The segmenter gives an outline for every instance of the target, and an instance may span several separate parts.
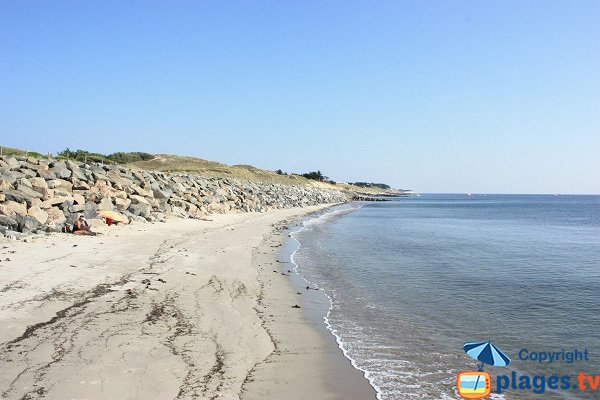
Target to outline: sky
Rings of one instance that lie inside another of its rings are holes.
[[[421,192],[524,193],[600,193],[600,1],[457,1],[358,1],[348,0],[308,1],[62,1],[0,0],[0,145],[53,154],[66,148],[106,153],[132,151],[189,155],[231,164],[251,164],[264,169],[305,172],[318,169],[336,181],[376,181]]]

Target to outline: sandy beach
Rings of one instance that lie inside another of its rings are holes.
[[[58,234],[32,236],[28,242],[0,239],[0,397],[7,399],[370,399],[375,398],[374,392],[359,372],[354,370],[335,345],[307,316],[303,306],[302,296],[293,288],[277,260],[282,239],[281,228],[285,223],[325,206],[316,206],[261,213],[211,215],[211,221],[173,219],[163,223],[98,228],[101,235],[92,237]]]

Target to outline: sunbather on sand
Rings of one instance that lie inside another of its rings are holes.
[[[73,228],[73,233],[77,235],[96,235],[96,233],[91,231],[91,229],[83,215],[80,215],[78,219],[75,222]]]

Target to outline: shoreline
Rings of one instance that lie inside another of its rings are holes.
[[[336,341],[336,338],[327,327],[324,320],[329,310],[329,300],[326,294],[319,290],[307,290],[305,278],[293,267],[293,262],[290,258],[294,250],[290,235],[294,230],[290,226],[299,227],[301,222],[326,214],[335,204],[310,213],[280,222],[255,251],[254,261],[265,284],[265,303],[269,304],[269,312],[264,314],[266,327],[276,346],[275,351],[252,372],[252,381],[245,386],[255,392],[241,399],[272,400],[278,399],[303,400],[308,398],[334,400],[361,400],[376,399],[376,392],[361,370],[352,365],[351,360],[346,357]],[[290,303],[301,306],[300,310],[290,309]],[[262,390],[259,386],[267,384],[269,391]]]
[[[0,379],[3,398],[77,399],[172,398],[257,399],[279,398],[352,399],[375,398],[371,386],[347,361],[335,344],[326,340],[301,309],[291,308],[297,304],[304,308],[292,286],[276,265],[282,238],[280,227],[328,205],[256,213],[213,215],[213,221],[175,220],[164,223],[99,228],[101,235],[94,237],[56,234],[31,236],[27,242],[0,240],[1,271],[0,292],[0,366],[4,372]],[[350,397],[341,390],[352,386],[355,397]]]

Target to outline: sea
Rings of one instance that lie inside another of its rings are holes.
[[[460,371],[478,371],[478,362],[463,351],[464,343],[490,341],[512,360],[507,366],[484,365],[483,370],[491,375],[491,399],[600,399],[600,386],[591,391],[591,385],[600,383],[600,196],[423,194],[388,199],[389,201],[352,203],[330,209],[324,214],[307,219],[289,235],[296,245],[290,256],[295,270],[310,286],[322,291],[329,304],[322,321],[353,366],[363,372],[381,400],[428,399],[458,399],[457,376]],[[577,389],[580,372],[591,377],[589,382],[583,377],[587,390]]]

